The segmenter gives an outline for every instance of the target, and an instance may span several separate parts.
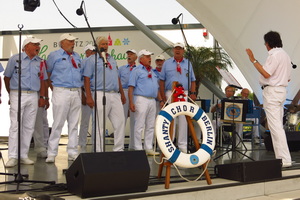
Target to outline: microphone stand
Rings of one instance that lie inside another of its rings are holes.
[[[94,80],[95,84],[94,85],[94,104],[95,102],[94,109],[94,124],[93,122],[94,128],[93,126],[94,134],[94,152],[96,152],[96,147],[97,137],[96,133],[97,127],[97,112],[98,114],[97,107],[97,61],[98,55],[101,55],[101,53],[96,43],[96,41],[90,25],[87,18],[86,14],[82,10],[82,13],[84,17],[91,35],[92,39],[94,43],[96,53],[95,56],[95,64],[94,69],[95,73]],[[103,152],[105,152],[105,128],[106,130],[105,121],[105,107],[106,103],[105,90],[105,67],[103,67],[103,110],[103,142],[102,144],[103,148]],[[99,133],[99,137],[101,143],[101,141],[101,137]],[[82,14],[77,12],[78,16]],[[100,142],[100,150],[101,148],[101,144]],[[82,3],[84,2],[83,0]]]
[[[106,83],[105,70],[107,67],[107,63],[105,61],[104,57],[102,58],[103,60],[103,97],[102,101],[103,111],[103,144],[102,142],[103,148],[103,152],[105,152],[105,142],[106,126],[106,98]]]
[[[19,30],[19,50],[18,70],[18,103],[17,110],[18,132],[18,149],[17,154],[18,152],[18,156],[17,161],[18,159],[17,168],[17,174],[6,174],[8,175],[12,175],[16,178],[12,181],[1,182],[0,184],[6,184],[17,183],[16,193],[17,192],[21,191],[19,189],[20,184],[24,182],[37,183],[52,184],[50,185],[55,184],[55,181],[42,181],[28,180],[24,180],[24,178],[22,177],[28,178],[28,175],[22,175],[21,172],[21,161],[20,163],[21,157],[20,158],[21,150],[21,58],[22,60],[21,56],[22,50],[21,52],[22,34],[23,24],[19,24],[18,26]]]
[[[189,97],[190,90],[190,86],[191,82],[190,77],[190,68],[191,68],[190,64],[190,60],[191,56],[190,47],[187,41],[185,34],[183,30],[182,25],[179,19],[177,21],[176,19],[176,23],[178,21],[182,35],[185,43],[187,47],[187,51],[188,67],[188,86],[187,91],[188,89],[188,95]],[[188,151],[188,147],[189,137],[187,137],[187,149]],[[187,135],[189,132],[189,126],[187,126]],[[188,102],[190,102],[190,100],[191,99],[187,98]],[[181,15],[182,14],[178,15],[181,16]],[[173,20],[172,21],[173,23]]]

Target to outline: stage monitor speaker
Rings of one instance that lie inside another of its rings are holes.
[[[295,151],[299,151],[300,149],[300,132],[298,131],[286,131],[286,136],[289,149],[291,152]],[[265,146],[268,151],[274,151],[272,141],[271,135],[267,135],[264,139]]]
[[[218,177],[232,180],[244,182],[257,181],[265,180],[269,179],[280,178],[282,177],[281,168],[281,159],[276,159],[274,160],[269,160],[259,161],[247,162],[233,163],[229,164],[217,165],[215,167],[215,173]]]
[[[150,172],[150,169],[147,157],[145,151],[126,151],[122,152],[110,152],[88,153],[81,153],[67,170],[66,175],[67,187],[69,192],[81,197],[84,198],[116,194],[120,194],[138,192],[142,192],[147,191]]]

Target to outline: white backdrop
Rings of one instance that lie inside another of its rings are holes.
[[[293,63],[298,64],[298,68],[292,70],[292,75],[288,90],[288,99],[292,99],[299,90],[300,82],[299,74],[300,62],[300,29],[299,22],[300,16],[299,12],[300,4],[300,0],[291,0],[287,1],[277,0],[215,0],[176,0],[185,8],[200,22],[206,27],[211,34],[215,37],[237,65],[256,94],[262,104],[262,93],[258,82],[259,74],[249,60],[245,52],[246,47],[253,50],[255,57],[260,63],[264,63],[268,54],[264,44],[263,35],[271,30],[276,31],[280,33],[283,41],[283,47],[291,57]]]

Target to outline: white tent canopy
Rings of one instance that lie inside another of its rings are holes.
[[[258,82],[259,74],[249,60],[247,55],[244,49],[249,48],[253,50],[255,57],[260,63],[264,63],[268,54],[264,44],[263,35],[271,30],[276,31],[280,33],[283,41],[283,47],[291,57],[293,63],[300,65],[300,26],[297,25],[300,18],[299,10],[300,4],[300,0],[291,0],[287,1],[275,0],[253,0],[249,1],[243,0],[208,0],[176,0],[183,6],[200,22],[204,25],[228,53],[239,68],[247,80],[260,101],[262,103],[262,93]],[[293,99],[299,89],[300,82],[299,73],[299,67],[292,70],[292,74],[288,89],[288,99]]]

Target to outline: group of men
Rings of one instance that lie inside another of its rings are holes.
[[[89,45],[85,47],[86,58],[81,60],[79,54],[74,51],[76,37],[71,34],[67,33],[61,35],[59,39],[60,48],[50,53],[47,59],[46,63],[38,56],[42,40],[34,37],[27,38],[23,43],[23,51],[19,62],[19,54],[12,56],[9,60],[4,73],[5,86],[9,94],[11,126],[9,131],[8,160],[5,167],[13,167],[17,164],[18,154],[18,127],[17,123],[18,95],[18,64],[21,64],[22,73],[21,86],[21,134],[20,145],[21,153],[20,158],[21,164],[35,164],[32,160],[27,157],[32,136],[38,134],[34,139],[38,141],[38,156],[44,158],[47,163],[54,163],[57,155],[60,136],[66,120],[68,124],[68,139],[67,152],[69,161],[74,161],[78,155],[78,146],[85,149],[88,125],[92,110],[98,104],[95,117],[96,128],[96,150],[100,152],[104,150],[103,141],[103,117],[111,121],[114,131],[114,144],[113,151],[124,151],[125,129],[127,117],[130,116],[130,139],[129,150],[145,150],[148,155],[157,155],[153,147],[155,119],[158,111],[164,104],[172,89],[170,84],[174,81],[178,81],[187,89],[190,82],[190,95],[195,100],[195,78],[191,64],[184,56],[184,45],[180,43],[173,44],[174,57],[167,60],[161,55],[157,56],[155,61],[158,66],[154,69],[151,65],[151,57],[153,53],[144,49],[138,52],[132,48],[126,52],[128,64],[118,68],[117,62],[108,52],[109,42],[106,37],[101,36],[96,39],[97,51],[94,46]],[[35,128],[35,124],[43,124],[42,117],[36,117],[40,108],[42,114],[49,106],[48,88],[52,89],[52,97],[53,121],[51,133],[49,138]],[[178,143],[179,147],[186,152],[187,139],[180,132]],[[78,135],[78,124],[82,114],[80,131]],[[103,97],[105,93],[105,112],[103,112]],[[97,92],[97,103],[94,97]],[[144,140],[141,139],[144,132]]]
[[[82,61],[78,53],[74,51],[76,37],[69,33],[61,35],[59,40],[60,48],[50,53],[46,63],[39,57],[41,39],[32,37],[24,40],[21,54],[13,55],[9,60],[4,73],[4,80],[6,89],[9,94],[10,112],[11,125],[9,130],[8,161],[5,167],[12,167],[17,164],[18,152],[18,94],[19,84],[18,79],[20,68],[22,73],[21,80],[21,100],[20,104],[21,118],[20,163],[25,164],[31,164],[35,163],[28,158],[29,145],[35,128],[36,121],[43,118],[36,118],[39,107],[45,109],[49,107],[48,87],[52,88],[52,95],[51,99],[54,119],[50,136],[46,145],[43,136],[39,138],[41,145],[39,155],[46,158],[46,163],[53,163],[58,153],[58,145],[63,125],[67,119],[68,125],[68,133],[69,139],[67,149],[69,162],[75,160],[78,154],[78,145],[85,145],[85,141],[78,143],[78,123],[82,106],[82,102],[89,107],[86,112],[88,117],[95,105],[93,94],[97,93],[97,112],[96,148],[98,152],[103,150],[103,135],[102,131],[103,123],[103,97],[105,91],[106,97],[106,112],[104,117],[110,119],[114,129],[114,151],[124,151],[124,130],[127,117],[131,116],[130,149],[135,150],[146,150],[147,154],[152,155],[157,153],[153,149],[154,121],[157,111],[156,106],[162,107],[172,92],[172,85],[175,81],[181,83],[186,92],[192,99],[196,99],[195,82],[195,77],[191,63],[183,57],[185,49],[183,44],[177,43],[173,45],[173,52],[174,56],[164,62],[162,67],[155,70],[151,67],[151,58],[152,52],[144,49],[138,53],[132,49],[127,51],[128,59],[128,65],[122,67],[118,70],[117,63],[112,56],[108,54],[108,39],[104,37],[98,37],[96,43],[97,48],[104,51],[93,55]],[[283,115],[283,104],[286,97],[286,88],[290,79],[291,67],[291,59],[282,48],[282,43],[279,33],[271,31],[264,35],[265,45],[269,55],[265,64],[261,65],[255,58],[251,50],[246,48],[249,59],[261,75],[260,82],[263,90],[264,106],[272,138],[276,158],[282,159],[283,167],[291,166],[292,162],[286,139],[282,121]],[[177,141],[179,149],[183,152],[187,152],[187,128],[184,116],[178,116],[179,128]],[[144,130],[144,145],[142,145],[142,134]],[[234,90],[227,91],[233,96]],[[95,66],[97,67],[97,74],[95,74]],[[94,75],[98,77],[96,83]],[[86,137],[86,130],[82,137]],[[138,59],[139,64],[134,63]],[[105,79],[103,79],[103,73],[105,73]],[[4,69],[0,68],[0,72]]]

